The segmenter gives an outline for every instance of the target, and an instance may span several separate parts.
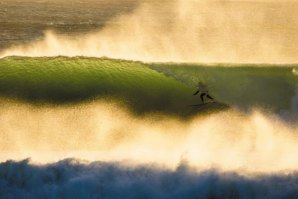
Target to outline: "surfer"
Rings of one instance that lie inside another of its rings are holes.
[[[201,82],[199,82],[198,86],[198,90],[192,95],[198,95],[196,94],[201,93],[200,96],[202,102],[204,103],[204,98],[205,96],[210,99],[213,100],[214,100],[209,94],[207,86]]]

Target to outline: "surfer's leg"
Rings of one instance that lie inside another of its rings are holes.
[[[204,103],[204,97],[206,94],[207,93],[202,93],[200,96],[202,102]]]
[[[215,100],[208,94],[207,93],[207,98],[208,98],[212,100]]]

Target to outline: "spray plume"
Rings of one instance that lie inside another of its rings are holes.
[[[98,160],[105,161],[128,161],[134,164],[141,164],[154,163],[174,168],[178,165],[180,161],[185,161],[199,169],[217,168],[227,171],[270,172],[297,170],[298,162],[297,154],[298,150],[297,126],[283,123],[279,119],[256,110],[250,114],[243,114],[235,110],[232,110],[209,116],[199,116],[187,121],[176,118],[157,116],[136,117],[128,111],[115,104],[104,102],[95,102],[89,104],[67,107],[39,107],[23,104],[15,104],[5,103],[5,108],[1,106],[1,137],[0,142],[1,150],[0,157],[1,161],[9,159],[20,159],[31,157],[33,161],[45,163],[71,157],[94,161]]]
[[[74,56],[78,55],[99,57],[104,56],[118,58],[151,62],[173,61],[178,62],[245,62],[290,63],[297,62],[298,51],[295,45],[298,41],[298,16],[297,12],[298,4],[294,2],[268,1],[247,2],[241,1],[220,1],[177,0],[173,1],[143,1],[133,13],[118,16],[111,20],[106,27],[96,32],[75,37],[59,35],[50,30],[46,32],[44,39],[24,46],[13,47],[2,52],[1,57],[13,55],[30,56],[55,56],[59,55]]]

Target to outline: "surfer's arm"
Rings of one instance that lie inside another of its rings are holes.
[[[196,91],[193,95],[197,95],[200,91],[198,91],[200,90]]]

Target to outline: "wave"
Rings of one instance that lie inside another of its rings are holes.
[[[0,97],[18,99],[33,103],[44,103],[61,104],[94,100],[100,98],[113,99],[126,103],[137,113],[154,112],[160,112],[185,115],[192,113],[187,105],[200,103],[200,99],[192,95],[199,81],[205,82],[209,87],[211,94],[219,101],[244,110],[248,110],[258,107],[264,108],[276,113],[291,111],[298,83],[298,78],[293,72],[295,65],[274,66],[270,65],[247,65],[243,64],[233,65],[214,64],[213,66],[201,64],[160,64],[136,62],[103,58],[71,57],[45,57],[39,58],[17,57],[0,58]]]
[[[102,58],[85,58],[81,57],[71,58],[64,57],[48,58],[36,58],[8,57],[0,60],[0,95],[5,98],[10,98],[24,100],[31,103],[42,103],[61,104],[77,102],[81,102],[105,98],[117,100],[129,105],[134,111],[139,113],[160,111],[167,113],[186,113],[187,105],[195,103],[196,99],[192,97],[192,89],[186,85],[149,68],[144,63],[119,60],[113,60]]]
[[[150,68],[158,71],[181,82],[182,82],[191,87],[195,87],[199,81],[203,81],[209,86],[210,90],[216,99],[223,102],[245,110],[249,110],[253,107],[262,107],[277,113],[287,110],[293,110],[293,100],[295,100],[296,90],[298,87],[298,79],[294,72],[297,68],[297,65],[281,65],[259,64],[211,64],[207,65],[201,64],[178,64],[172,63],[170,64],[151,64]]]
[[[135,167],[130,167],[126,165],[120,165],[117,163],[107,163],[101,162],[85,163],[72,159],[67,159],[59,162],[46,165],[35,165],[30,163],[28,159],[19,162],[9,161],[0,164],[0,198],[17,198],[21,199],[29,198],[33,199],[42,198],[50,198],[54,199],[58,198],[73,199],[86,198],[90,199],[101,198],[107,198],[116,199],[125,198],[130,199],[141,198],[188,199],[193,198],[212,199],[227,198],[225,199],[242,198],[297,198],[298,194],[297,173],[250,176],[244,176],[239,174],[226,172],[219,172],[212,170],[207,170],[203,172],[197,172],[190,167],[183,163],[174,170],[170,170],[146,165]]]

